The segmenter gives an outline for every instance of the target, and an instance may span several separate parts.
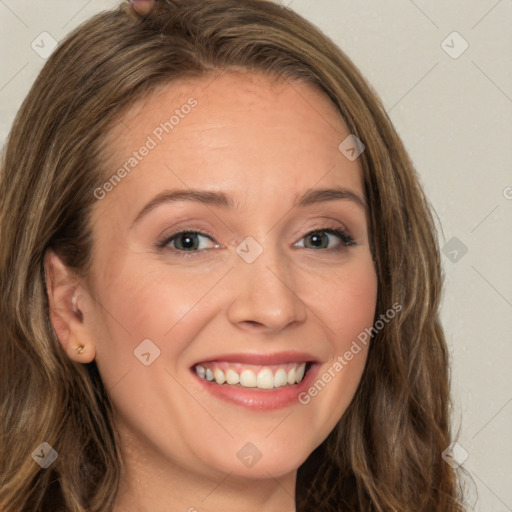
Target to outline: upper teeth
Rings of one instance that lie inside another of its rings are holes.
[[[271,389],[287,385],[291,385],[302,382],[305,373],[306,363],[291,363],[283,365],[271,366],[262,366],[244,365],[236,363],[224,363],[226,362],[204,365],[196,364],[195,369],[196,373],[199,377],[209,381],[214,381],[218,384],[223,384],[234,385],[239,384],[244,387],[266,389]]]

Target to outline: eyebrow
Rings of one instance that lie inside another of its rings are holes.
[[[131,227],[151,211],[164,204],[180,202],[197,202],[202,204],[214,206],[226,209],[232,209],[237,206],[233,200],[223,192],[197,189],[191,189],[187,190],[166,190],[156,196],[143,207],[132,223]],[[300,208],[324,202],[339,200],[351,201],[364,209],[368,208],[365,200],[357,194],[345,188],[323,188],[321,189],[309,189],[300,196],[296,195],[293,202],[292,207],[298,207]]]

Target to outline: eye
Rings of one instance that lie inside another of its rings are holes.
[[[178,231],[166,237],[161,241],[157,243],[157,249],[168,249],[176,253],[180,256],[189,257],[197,255],[200,251],[212,248],[219,248],[221,244],[216,244],[211,236],[205,233],[191,229]],[[314,230],[305,235],[302,239],[311,243],[312,247],[307,247],[303,244],[298,246],[308,249],[323,249],[327,251],[342,251],[348,247],[357,245],[351,236],[341,229],[331,228],[326,227]],[[335,236],[339,240],[338,244],[333,247],[329,247],[330,240],[335,240]],[[201,244],[201,238],[206,240]],[[207,246],[209,239],[211,246]]]
[[[184,252],[195,252],[199,250],[209,249],[201,244],[198,239],[201,238],[207,239],[213,242],[213,240],[210,236],[200,232],[188,230],[189,231],[181,231],[171,235],[172,236],[167,237],[162,241],[158,243],[158,247],[161,248],[169,247],[173,250]],[[220,244],[214,244],[214,248],[220,247]]]
[[[357,245],[356,244],[352,237],[343,230],[332,228],[322,228],[309,232],[302,240],[309,240],[312,244],[314,249],[325,249],[329,251],[343,250],[344,248]],[[341,242],[341,246],[333,247],[322,247],[325,243],[328,245],[331,239],[329,235],[337,237]]]

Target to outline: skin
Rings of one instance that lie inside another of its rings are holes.
[[[129,0],[129,5],[132,10],[137,14],[142,17],[146,17],[152,15],[158,5],[158,0]],[[262,0],[265,1],[272,1],[270,0]]]
[[[259,411],[226,402],[204,391],[190,369],[193,364],[225,353],[273,353],[292,350],[310,352],[320,363],[319,377],[348,349],[359,333],[373,324],[378,282],[370,251],[365,208],[350,200],[332,200],[301,208],[292,208],[293,197],[312,188],[343,187],[364,198],[360,160],[349,161],[337,148],[350,133],[329,99],[309,84],[279,80],[243,71],[230,71],[214,78],[210,77],[168,84],[131,108],[105,139],[106,176],[111,176],[170,114],[193,97],[199,102],[116,187],[94,205],[92,220],[94,246],[91,273],[78,282],[54,253],[46,255],[52,323],[68,356],[84,363],[95,359],[116,411],[125,467],[115,512],[228,511],[295,510],[294,499],[297,468],[328,435],[346,410],[359,384],[368,352],[365,346],[307,406],[297,403],[283,409]],[[162,190],[197,188],[226,192],[238,206],[232,209],[192,202],[164,203],[131,225],[144,206]],[[179,241],[159,250],[154,246],[164,236],[192,227],[213,237],[196,236],[200,248],[192,258],[179,257]],[[346,230],[357,244],[346,248],[336,235],[324,234],[325,242],[316,248],[307,234],[327,226]],[[134,355],[134,349],[147,337],[160,349],[160,356],[146,367]],[[264,251],[253,263],[247,263],[235,250],[248,235],[254,238]],[[250,469],[236,455],[248,441],[261,452],[261,459]],[[74,350],[78,343],[86,347],[80,355]]]
[[[157,3],[157,0],[129,0],[130,7],[134,12],[143,17],[151,15],[156,7]]]

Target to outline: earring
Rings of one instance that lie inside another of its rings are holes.
[[[85,347],[84,345],[79,345],[75,347],[76,352],[80,354],[84,351]]]

